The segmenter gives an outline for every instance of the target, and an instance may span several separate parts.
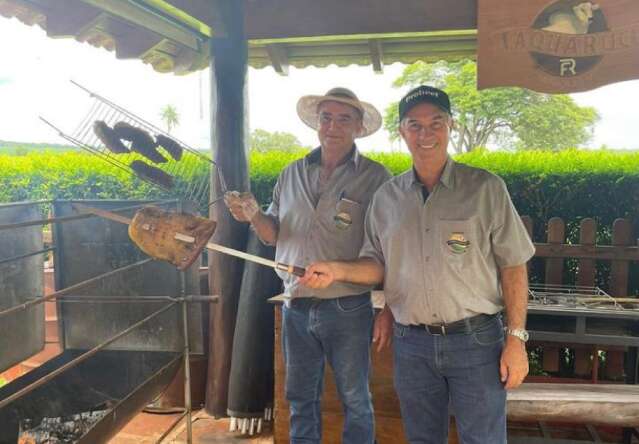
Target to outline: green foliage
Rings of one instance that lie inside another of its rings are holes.
[[[258,201],[264,206],[268,205],[272,199],[272,191],[280,172],[290,163],[301,158],[307,154],[307,150],[298,149],[284,152],[278,151],[271,151],[261,152],[257,151],[251,152],[250,159],[250,171],[251,189]]]
[[[165,124],[167,128],[167,132],[170,133],[173,129],[179,125],[179,114],[175,106],[167,104],[160,110],[160,118]]]
[[[610,225],[616,217],[629,217],[636,222],[639,218],[639,152],[630,152],[565,150],[555,153],[547,151],[491,152],[482,149],[454,157],[457,161],[489,170],[501,176],[506,182],[521,214],[528,214],[538,221],[546,221],[553,216],[560,216],[569,221],[590,216],[598,217],[600,223]],[[32,153],[22,156],[0,156],[0,202],[9,202],[22,200],[99,198],[138,199],[146,196],[163,197],[161,192],[153,192],[153,188],[124,171],[88,154],[68,152],[60,154],[44,153]],[[251,187],[263,204],[269,203],[273,186],[281,170],[295,160],[302,158],[308,151],[300,149],[285,151],[252,152],[250,156]],[[373,152],[365,155],[382,163],[395,175],[411,167],[411,158],[406,153]],[[178,180],[178,186],[187,186]]]
[[[0,155],[24,155],[33,152],[44,152],[59,153],[71,151],[76,152],[82,151],[78,147],[66,145],[46,143],[34,143],[18,142],[4,141],[0,140]]]
[[[35,152],[20,156],[10,156],[0,155],[0,202],[29,200],[66,199],[104,199],[117,198],[136,199],[153,194],[153,190],[145,183],[133,177],[126,172],[88,154],[71,152],[56,154]]]
[[[265,152],[269,151],[292,152],[296,152],[300,150],[308,150],[310,147],[303,146],[296,136],[287,132],[271,132],[261,129],[254,129],[250,136],[249,145],[251,152]]]
[[[512,121],[512,131],[519,136],[515,146],[520,149],[537,149],[544,147],[555,150],[582,145],[592,138],[594,128],[593,124],[599,119],[597,112],[592,107],[579,107],[568,95],[542,95],[529,106],[522,108],[519,113]]]
[[[635,233],[639,233],[639,152],[616,152],[608,150],[587,151],[572,149],[559,152],[543,151],[493,152],[480,149],[454,157],[457,161],[491,171],[503,178],[508,187],[514,203],[520,214],[532,216],[534,222],[536,242],[545,242],[545,225],[552,216],[562,217],[567,223],[568,242],[578,242],[578,221],[586,217],[594,217],[599,224],[598,243],[610,243],[611,227],[616,218],[624,217],[633,221]],[[123,171],[89,154],[72,152],[60,154],[46,152],[15,156],[0,155],[0,202],[58,199],[133,199],[170,197]],[[287,152],[273,151],[250,153],[251,189],[264,207],[270,203],[273,187],[281,171],[290,163],[303,157],[308,151],[299,149]],[[403,153],[366,153],[366,156],[383,163],[395,176],[411,167],[410,155]],[[630,292],[639,292],[639,266],[632,265]],[[605,265],[598,270],[598,284],[606,289],[609,271]],[[568,260],[566,284],[574,280],[574,263]],[[533,268],[531,280],[542,281],[543,270]],[[183,189],[189,184],[180,178],[177,182],[178,189]],[[199,202],[202,209],[206,209],[206,202]],[[203,170],[198,173],[200,177],[208,173]]]
[[[427,84],[445,89],[451,100],[456,125],[451,138],[451,143],[457,153],[467,152],[491,142],[503,148],[538,149],[557,150],[576,147],[585,143],[592,137],[593,126],[599,116],[593,108],[578,106],[568,95],[547,95],[520,88],[495,88],[480,91],[476,90],[477,68],[475,62],[465,61],[450,63],[443,61],[432,64],[417,62],[405,68],[401,76],[392,85],[396,87],[408,86],[412,88],[422,84]],[[397,103],[393,103],[385,110],[384,125],[394,141],[399,137]]]

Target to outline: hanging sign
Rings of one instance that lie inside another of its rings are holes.
[[[478,89],[503,86],[518,86],[549,93],[568,93],[588,90],[611,83],[639,78],[639,0],[601,0],[594,2],[579,0],[509,0],[478,0]]]

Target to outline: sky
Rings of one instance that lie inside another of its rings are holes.
[[[27,26],[14,19],[0,18],[0,109],[0,140],[39,143],[43,142],[64,143],[57,133],[40,121],[37,116],[44,117],[66,133],[71,133],[86,114],[91,103],[88,94],[71,84],[73,80],[153,123],[162,126],[159,116],[161,108],[168,104],[175,106],[180,116],[180,126],[172,131],[175,136],[193,147],[206,148],[210,146],[209,123],[209,70],[182,76],[157,73],[139,60],[116,60],[114,53],[69,39],[49,39],[41,28]],[[375,74],[370,66],[364,67],[291,68],[288,77],[278,75],[270,66],[261,70],[249,69],[249,116],[251,129],[261,128],[270,131],[284,131],[292,133],[305,145],[316,146],[317,134],[298,119],[295,109],[298,98],[307,94],[322,94],[336,85],[353,89],[361,99],[371,102],[383,113],[388,104],[399,99],[406,90],[393,88],[392,83],[402,72],[404,64],[385,65],[383,74]],[[607,86],[589,92],[572,95],[579,104],[596,107],[601,116],[593,139],[587,146],[597,148],[603,145],[617,149],[639,149],[638,132],[639,116],[635,108],[639,100],[639,81],[630,81]],[[389,142],[387,133],[382,130],[357,142],[363,151],[384,151],[401,149],[398,143]]]

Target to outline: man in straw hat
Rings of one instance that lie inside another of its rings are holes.
[[[354,139],[372,134],[381,126],[381,116],[373,105],[359,100],[353,92],[344,88],[333,88],[324,95],[305,96],[298,101],[297,112],[302,121],[317,131],[320,145],[306,156],[286,167],[279,177],[273,192],[273,200],[266,212],[262,212],[251,193],[227,194],[225,201],[236,220],[250,222],[262,241],[276,246],[276,261],[303,266],[315,261],[332,259],[349,260],[356,259],[363,242],[365,213],[375,190],[391,176],[381,164],[360,155]],[[343,444],[374,443],[374,417],[368,382],[370,362],[370,344],[373,333],[374,314],[369,291],[371,287],[344,283],[335,285],[328,289],[314,290],[301,286],[296,277],[279,271],[288,299],[283,308],[282,333],[286,372],[285,393],[290,405],[290,443],[321,443],[320,397],[322,390],[325,361],[331,365],[345,413]]]
[[[394,382],[399,399],[405,432],[410,443],[444,444],[448,442],[449,402],[454,412],[460,441],[465,444],[506,444],[506,390],[520,385],[529,370],[525,345],[528,336],[525,327],[527,304],[526,262],[534,255],[534,248],[502,180],[489,172],[454,162],[447,153],[452,121],[449,98],[445,92],[429,86],[421,86],[407,93],[399,102],[400,132],[412,156],[413,168],[382,185],[373,198],[366,220],[365,241],[358,260],[353,262],[325,262],[309,265],[301,282],[312,288],[330,288],[345,281],[373,286],[383,280],[387,306],[379,317],[377,328],[393,332]],[[500,312],[506,310],[508,326],[505,336]]]

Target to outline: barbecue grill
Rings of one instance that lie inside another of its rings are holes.
[[[125,225],[92,215],[82,214],[75,207],[75,200],[0,205],[0,368],[0,372],[32,355],[44,347],[44,323],[43,300],[56,299],[62,353],[36,369],[0,388],[0,444],[22,442],[60,442],[105,443],[140,410],[164,391],[181,365],[185,366],[185,415],[190,420],[190,382],[189,355],[204,353],[205,304],[215,298],[199,295],[199,260],[182,273],[170,264],[149,259],[131,243]],[[47,253],[42,240],[42,225],[52,224],[54,247],[56,293],[43,298],[43,254]],[[128,216],[149,202],[99,201],[81,202],[88,205]],[[190,204],[176,201],[154,202],[167,210],[194,211]],[[52,217],[42,217],[43,207],[51,207]]]
[[[639,298],[613,298],[598,287],[560,285],[530,284],[527,326],[533,339],[539,341],[626,346],[636,349],[639,345]]]

